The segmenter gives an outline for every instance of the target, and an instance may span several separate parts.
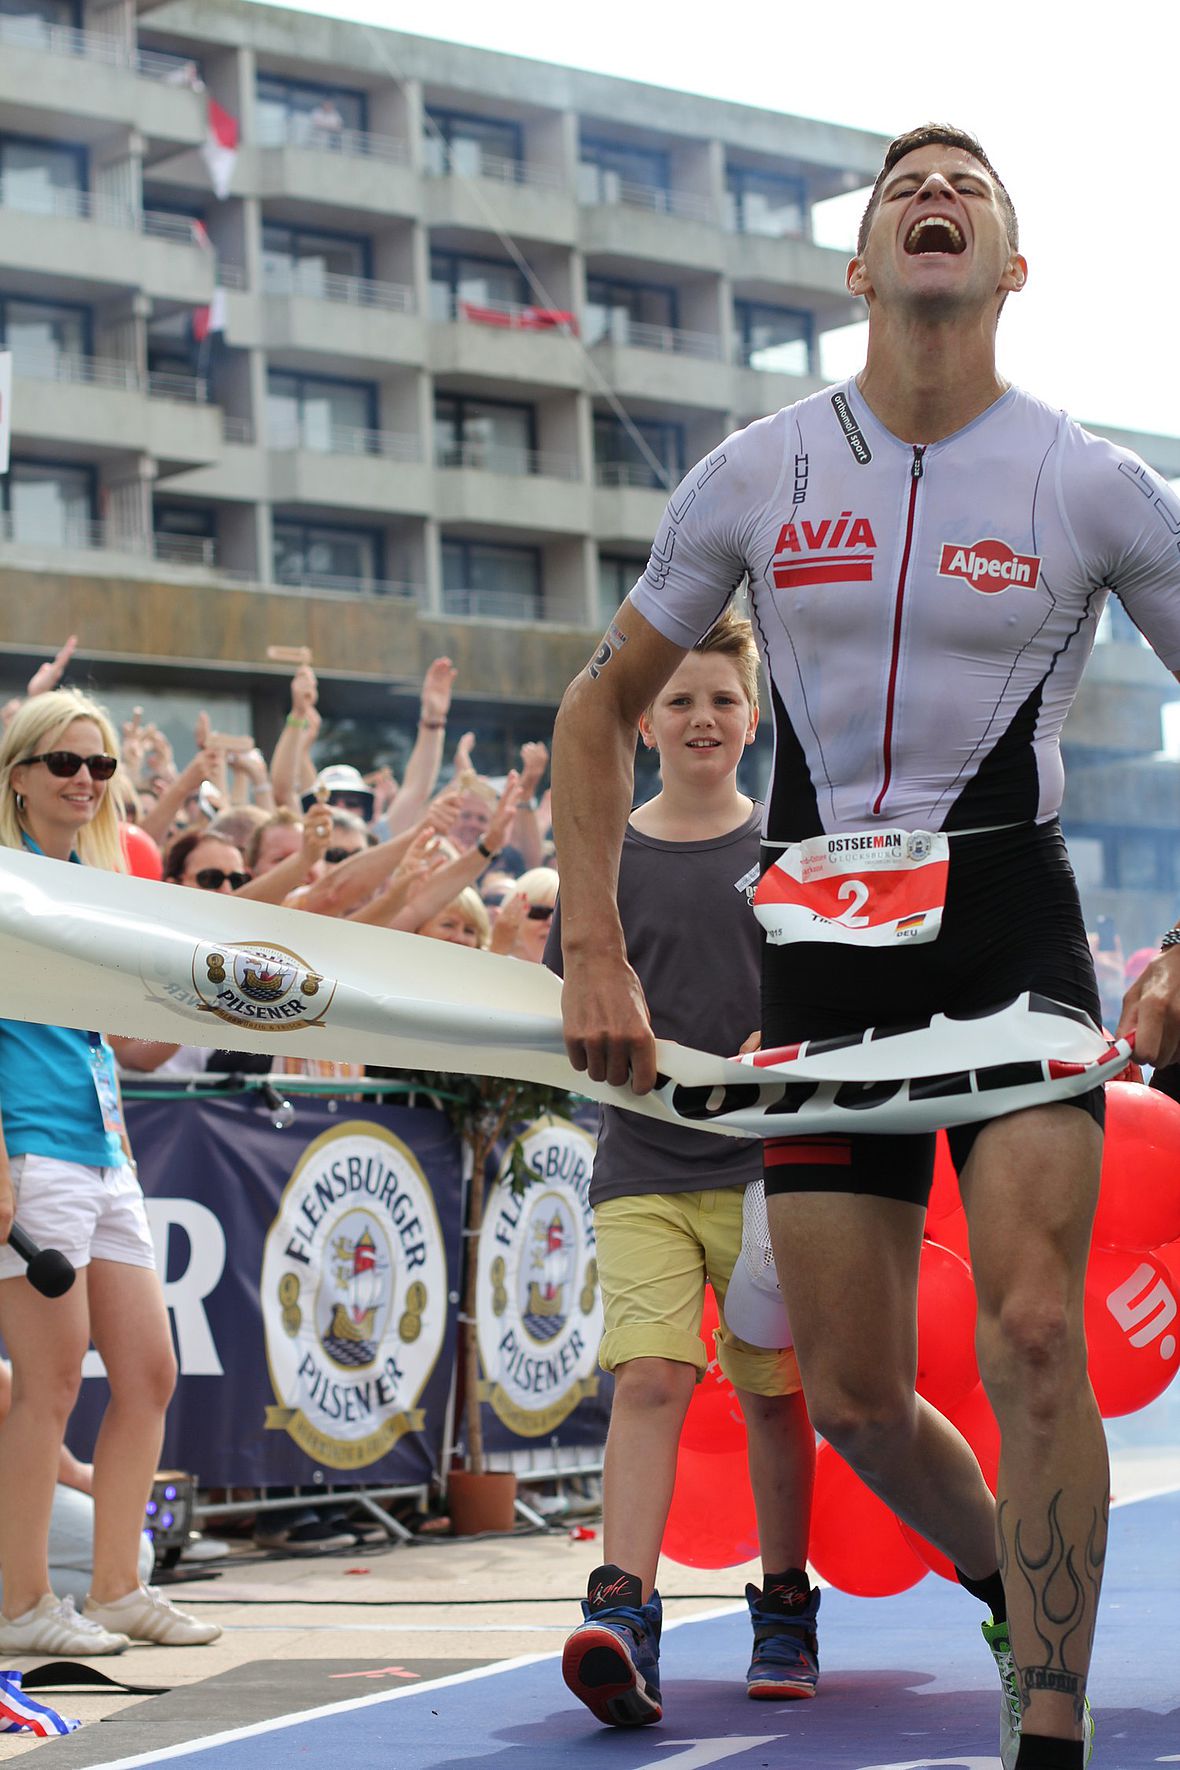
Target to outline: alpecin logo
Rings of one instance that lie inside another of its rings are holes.
[[[869,519],[844,509],[836,518],[824,518],[814,522],[799,519],[783,525],[775,545],[772,569],[775,588],[786,589],[831,583],[872,582],[876,541]]]
[[[999,593],[1013,585],[1033,589],[1037,588],[1041,563],[1040,556],[1018,554],[1007,542],[994,538],[986,538],[968,546],[947,542],[942,545],[938,575],[965,579],[974,589],[987,594]]]

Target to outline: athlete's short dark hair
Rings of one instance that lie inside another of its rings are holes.
[[[1002,180],[986,155],[978,139],[969,133],[950,124],[926,123],[902,134],[890,143],[861,220],[857,240],[857,255],[863,254],[884,181],[900,160],[913,151],[931,145],[944,145],[960,149],[978,161],[997,185],[1001,209],[1005,219],[1010,247],[1016,252],[1019,244],[1018,220],[1012,200]]]

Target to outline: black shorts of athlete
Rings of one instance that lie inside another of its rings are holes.
[[[1055,821],[951,838],[946,902],[939,936],[932,942],[896,949],[801,942],[764,948],[762,980],[762,1041],[764,1048],[926,1020],[934,1013],[968,1014],[1000,1006],[1029,990],[1086,1011],[1100,1025],[1099,997],[1075,880],[1059,824]],[[932,1185],[935,1134],[866,1134],[766,1140],[763,1153],[766,1194],[823,1191],[865,1193],[925,1206]],[[961,1174],[982,1123],[950,1128],[947,1134],[956,1171]],[[1100,1087],[1069,1102],[1104,1124],[1104,1094]],[[764,868],[777,858],[777,849],[763,851]]]

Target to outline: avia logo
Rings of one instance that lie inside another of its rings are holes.
[[[993,538],[981,540],[967,547],[952,543],[943,543],[938,573],[942,576],[963,578],[982,593],[997,593],[1014,584],[1034,590],[1038,584],[1041,561],[1039,556],[1018,554],[1006,542]]]
[[[776,588],[782,589],[830,583],[871,582],[873,575],[873,552],[877,545],[869,519],[846,510],[836,519],[826,518],[817,522],[795,521],[785,524],[780,531],[774,550],[773,579]]]

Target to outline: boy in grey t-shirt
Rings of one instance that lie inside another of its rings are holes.
[[[564,1682],[602,1722],[624,1727],[661,1719],[658,1659],[662,1607],[654,1580],[673,1488],[679,1439],[690,1397],[711,1356],[700,1337],[705,1282],[711,1282],[721,1311],[715,1355],[738,1393],[748,1430],[750,1472],[759,1526],[764,1585],[747,1587],[756,1642],[746,1686],[752,1697],[780,1700],[813,1696],[818,1676],[816,1626],[819,1592],[811,1590],[805,1570],[815,1452],[794,1353],[753,1347],[736,1338],[723,1320],[726,1290],[741,1247],[744,1186],[761,1179],[761,1146],[605,1108],[591,1186],[605,1322],[599,1362],[616,1377],[604,1472],[604,1551],[607,1561],[590,1576],[583,1624],[568,1637],[563,1657]],[[757,1043],[760,933],[744,889],[759,863],[758,808],[736,788],[736,769],[758,723],[758,660],[750,625],[729,610],[688,656],[639,723],[641,740],[660,755],[661,791],[632,814],[621,856],[618,902],[630,963],[641,980],[656,1034],[726,1056]],[[560,972],[560,900],[545,959]]]

